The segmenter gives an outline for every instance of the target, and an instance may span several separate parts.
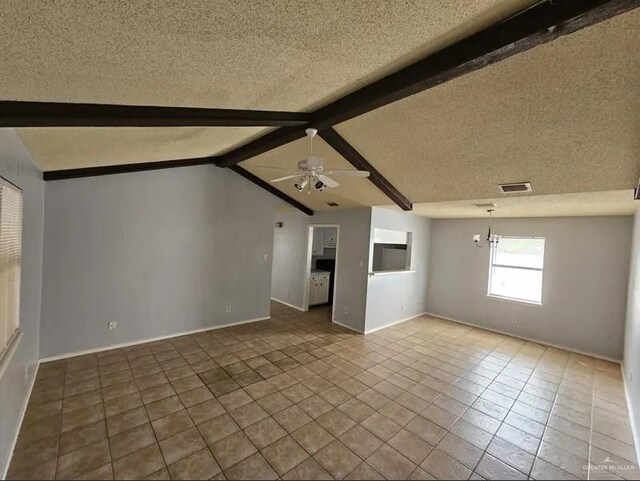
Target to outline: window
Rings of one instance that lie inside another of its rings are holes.
[[[545,239],[528,237],[500,237],[498,244],[491,247],[491,253],[488,295],[513,300],[541,304]]]
[[[411,245],[412,233],[408,232],[379,229],[375,228],[374,233],[372,270],[375,274],[377,272],[394,271],[405,271],[410,269],[411,257]]]
[[[18,336],[20,301],[21,262],[22,220],[22,192],[4,179],[0,178],[0,360],[4,361],[5,356],[12,346],[13,342]]]

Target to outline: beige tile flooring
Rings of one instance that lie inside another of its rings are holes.
[[[639,479],[619,365],[424,316],[364,337],[329,323],[326,308],[301,313],[274,303],[271,320],[165,340],[41,365],[8,475],[14,479],[170,479],[434,479],[566,479]]]

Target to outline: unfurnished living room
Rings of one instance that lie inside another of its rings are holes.
[[[640,0],[272,0],[0,0],[0,479],[390,479],[530,479],[639,480],[640,441]]]

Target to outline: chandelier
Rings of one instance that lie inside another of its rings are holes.
[[[475,234],[473,237],[473,241],[476,247],[482,248],[488,245],[491,247],[497,246],[499,242],[500,236],[496,234],[492,234],[492,215],[495,209],[488,209],[489,219],[488,230],[486,238],[483,243],[481,240],[480,234]]]

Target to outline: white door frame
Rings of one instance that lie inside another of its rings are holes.
[[[311,271],[313,244],[313,228],[323,228],[328,227],[337,229],[336,234],[336,265],[334,275],[334,287],[332,309],[332,321],[334,320],[336,303],[337,295],[336,297],[338,281],[339,252],[341,239],[340,238],[340,224],[309,224],[308,229],[307,250],[305,278],[305,283],[303,293],[303,306],[304,311],[309,311],[309,294]]]

